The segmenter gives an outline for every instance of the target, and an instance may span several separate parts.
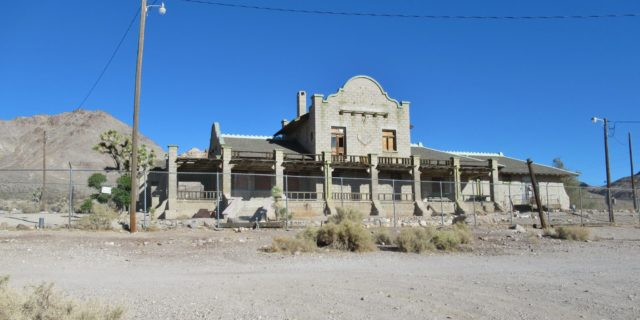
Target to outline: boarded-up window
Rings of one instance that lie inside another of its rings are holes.
[[[394,130],[383,130],[382,135],[382,139],[383,151],[395,151],[397,150],[396,145],[396,131]]]

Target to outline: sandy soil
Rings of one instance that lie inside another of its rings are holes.
[[[128,319],[499,319],[640,319],[640,229],[633,227],[592,227],[595,242],[572,242],[536,237],[532,231],[520,235],[504,228],[483,226],[475,229],[472,251],[418,255],[387,251],[359,254],[324,251],[318,253],[294,255],[261,253],[258,249],[277,235],[293,235],[295,231],[266,230],[242,232],[182,229],[132,235],[114,232],[48,231],[0,231],[0,274],[11,274],[13,286],[21,286],[42,281],[54,281],[58,287],[77,297],[100,299],[108,303],[125,305]]]

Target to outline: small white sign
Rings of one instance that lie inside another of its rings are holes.
[[[101,189],[101,193],[106,194],[111,194],[111,192],[112,188],[110,187],[102,187]]]

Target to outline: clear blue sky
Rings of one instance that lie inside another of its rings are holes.
[[[588,120],[594,115],[615,120],[640,120],[640,18],[573,20],[433,20],[311,15],[238,9],[169,0],[165,17],[152,12],[147,21],[141,108],[141,131],[163,146],[177,143],[183,151],[191,147],[207,148],[211,124],[220,121],[223,132],[268,135],[277,131],[281,119],[295,117],[295,92],[331,94],[353,75],[366,74],[376,78],[393,98],[411,101],[412,140],[439,149],[496,152],[549,164],[554,157],[561,157],[569,168],[582,171],[582,181],[601,185],[605,179],[602,129]],[[138,8],[138,1],[111,0],[107,1],[68,0],[62,1],[10,1],[3,3],[0,24],[0,119],[37,114],[54,114],[75,109],[103,67]],[[223,0],[236,3],[306,9],[434,15],[558,15],[624,13],[640,13],[640,1],[493,1],[351,0],[347,1],[243,0]],[[137,36],[137,21],[110,67],[84,108],[104,110],[131,124]],[[627,130],[634,131],[636,158],[640,160],[640,125],[618,125],[611,143],[613,178],[629,175],[626,139]]]

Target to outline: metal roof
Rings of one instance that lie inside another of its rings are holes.
[[[263,137],[257,137],[245,136],[247,137],[228,135],[224,135],[224,146],[230,147],[235,151],[269,152],[273,152],[275,150],[283,150],[284,153],[289,153],[302,154],[306,153],[303,147],[298,144],[297,142],[274,139]]]

